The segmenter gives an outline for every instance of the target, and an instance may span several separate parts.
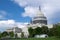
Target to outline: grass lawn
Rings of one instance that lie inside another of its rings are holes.
[[[1,39],[4,40],[60,40],[60,38],[52,37],[48,37],[50,38],[26,38],[16,39],[18,38],[12,39]]]
[[[48,38],[34,38],[22,39],[20,40],[60,40],[60,38],[50,37]]]

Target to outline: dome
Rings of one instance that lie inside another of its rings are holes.
[[[47,19],[44,15],[41,10],[38,10],[35,16],[34,18],[33,16],[31,23],[34,24],[38,24],[36,23],[40,24],[43,24],[47,25]]]
[[[41,11],[37,11],[36,15],[34,16],[37,17],[44,17],[44,15]]]

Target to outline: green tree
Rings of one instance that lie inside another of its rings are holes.
[[[56,28],[50,28],[48,34],[50,36],[56,36],[57,35],[57,31]]]
[[[34,29],[31,28],[31,26],[28,30],[30,37],[35,37],[33,36],[41,34],[41,29],[42,28],[38,27]]]
[[[21,36],[21,38],[24,38],[24,33],[22,31]]]
[[[5,30],[1,35],[3,37],[9,36],[8,35],[8,34]]]
[[[31,27],[29,29],[28,27],[29,37],[33,37],[33,33],[34,35],[33,30]]]
[[[52,36],[56,36],[60,37],[60,25],[56,24],[52,26],[54,27],[49,30],[49,34],[47,35]]]
[[[37,34],[41,34],[42,29],[39,27],[38,27],[34,29],[35,31],[36,36]]]
[[[55,36],[56,36],[60,37],[60,25],[57,25],[55,31],[56,31]]]
[[[0,32],[0,34],[0,39],[2,36]]]
[[[13,32],[9,32],[9,36],[12,37],[14,37],[14,32],[12,31]]]
[[[47,26],[43,26],[41,27],[42,31],[41,33],[44,34],[48,34],[48,27]]]

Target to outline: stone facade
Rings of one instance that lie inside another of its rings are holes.
[[[21,35],[22,29],[17,27],[12,27],[14,28],[7,29],[6,32],[8,32],[8,33],[13,31],[14,33],[15,35],[16,33],[18,37],[21,38]]]

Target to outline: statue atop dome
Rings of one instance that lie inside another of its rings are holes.
[[[39,6],[39,10],[41,11],[41,6]]]

